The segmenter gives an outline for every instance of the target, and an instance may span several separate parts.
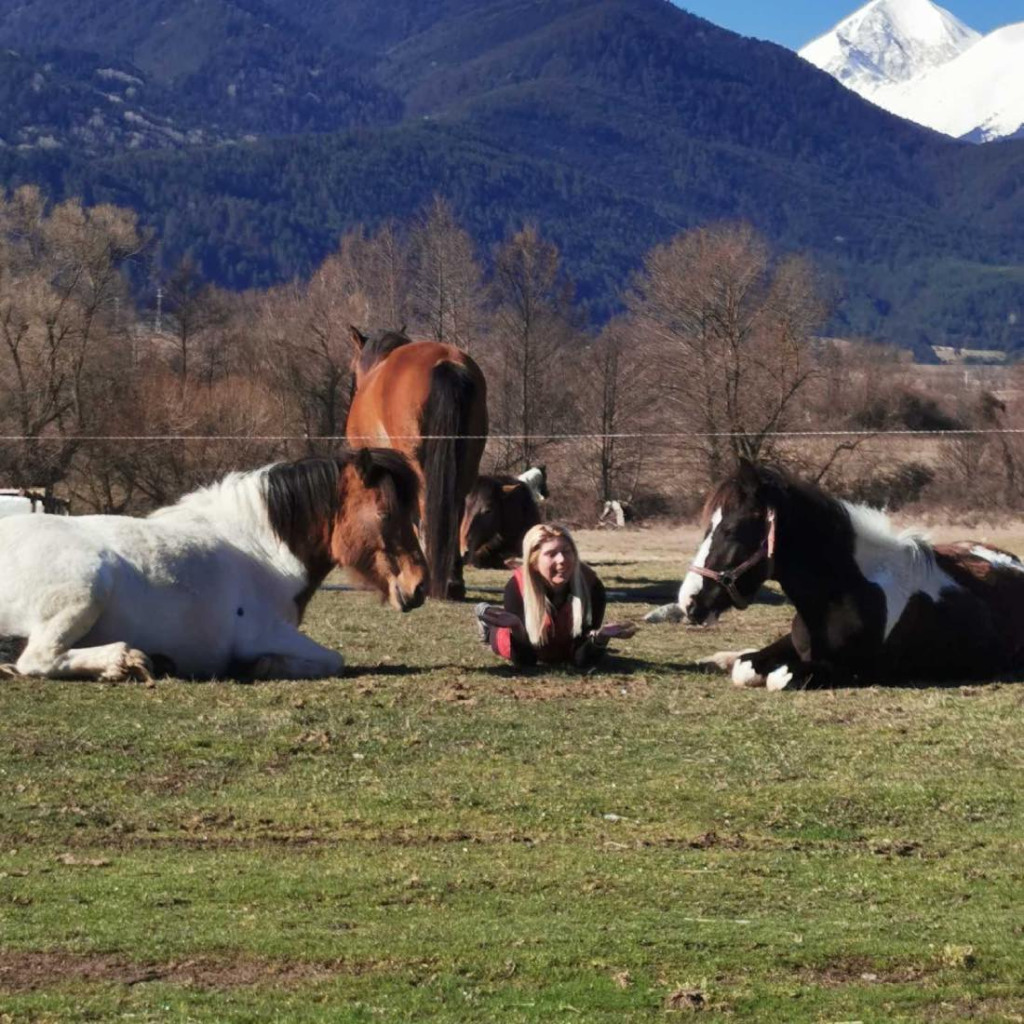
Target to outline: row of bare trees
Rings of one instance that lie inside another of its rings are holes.
[[[622,296],[622,312],[596,333],[582,325],[558,249],[534,224],[525,224],[483,257],[446,202],[438,198],[415,222],[350,231],[308,280],[247,294],[224,293],[206,283],[188,258],[163,279],[159,329],[153,311],[137,312],[124,270],[145,257],[145,241],[131,213],[108,206],[85,207],[75,199],[48,208],[37,189],[23,188],[0,199],[0,434],[15,439],[0,442],[0,484],[32,485],[71,496],[82,510],[131,511],[157,506],[226,471],[268,459],[330,450],[343,433],[351,385],[349,327],[394,327],[461,346],[481,362],[489,383],[492,438],[486,458],[487,467],[512,472],[546,459],[559,486],[562,514],[588,516],[595,504],[614,498],[680,514],[737,457],[790,462],[848,492],[884,502],[913,499],[928,487],[947,501],[960,485],[1006,505],[1021,499],[1024,459],[1007,435],[961,437],[882,457],[871,438],[894,427],[1007,426],[1016,421],[1014,400],[947,377],[930,390],[896,353],[873,346],[821,341],[818,335],[831,310],[813,268],[804,259],[777,256],[748,225],[724,225],[688,231],[653,249]],[[819,430],[860,430],[860,435],[798,444],[786,435]]]

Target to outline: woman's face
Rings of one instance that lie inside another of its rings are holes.
[[[569,584],[576,564],[576,558],[572,544],[566,538],[558,537],[543,542],[537,551],[536,570],[549,586],[556,589]]]

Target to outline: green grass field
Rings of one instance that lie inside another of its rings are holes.
[[[307,629],[347,654],[347,676],[318,683],[116,685],[15,681],[0,688],[0,1021],[672,1021],[1024,1021],[1024,684],[778,693],[735,690],[724,678],[691,671],[686,663],[716,650],[764,643],[785,627],[788,611],[777,599],[728,616],[712,630],[648,626],[597,674],[513,674],[475,641],[470,605],[433,604],[403,617],[363,594],[324,592],[312,604]],[[612,590],[673,592],[690,551],[676,534],[584,535],[581,545]],[[640,616],[649,603],[612,604],[614,618]],[[502,575],[476,573],[470,586],[499,586]]]

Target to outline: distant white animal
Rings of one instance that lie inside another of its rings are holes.
[[[117,680],[149,678],[158,655],[183,677],[213,677],[236,673],[255,678],[306,678],[336,675],[344,666],[341,655],[310,640],[298,627],[307,602],[332,566],[349,565],[404,612],[422,604],[428,569],[414,529],[418,510],[418,479],[405,457],[391,450],[363,449],[335,458],[308,459],[232,475],[142,519],[113,516],[13,516],[0,520],[0,636],[27,638],[27,645],[15,664],[0,666],[0,675]]]
[[[627,522],[633,519],[630,503],[626,501],[612,500],[605,502],[597,525],[604,526],[609,524],[616,528],[623,528]]]
[[[28,514],[48,514],[67,515],[69,511],[67,502],[59,498],[49,497],[29,489],[2,489],[0,493],[0,517]]]
[[[546,466],[542,465],[528,468],[524,473],[518,475],[517,479],[528,487],[535,502],[540,506],[549,496],[546,475]]]

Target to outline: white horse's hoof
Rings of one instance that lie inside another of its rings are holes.
[[[787,666],[783,665],[768,674],[765,681],[766,688],[770,691],[780,691],[786,689],[793,680],[793,674]]]
[[[714,668],[724,673],[728,673],[732,671],[737,660],[746,654],[752,653],[754,649],[739,651],[721,651],[702,659],[698,660],[695,664],[710,668]]]
[[[131,648],[124,644],[123,649],[118,655],[116,662],[108,668],[99,676],[102,681],[123,681],[150,682],[154,679],[151,661],[145,653],[139,650]]]
[[[765,686],[765,677],[756,672],[751,661],[740,657],[732,667],[732,681],[735,686],[745,688],[760,688]]]
[[[18,678],[20,674],[14,664],[10,663],[6,663],[4,664],[0,664],[0,678]]]

